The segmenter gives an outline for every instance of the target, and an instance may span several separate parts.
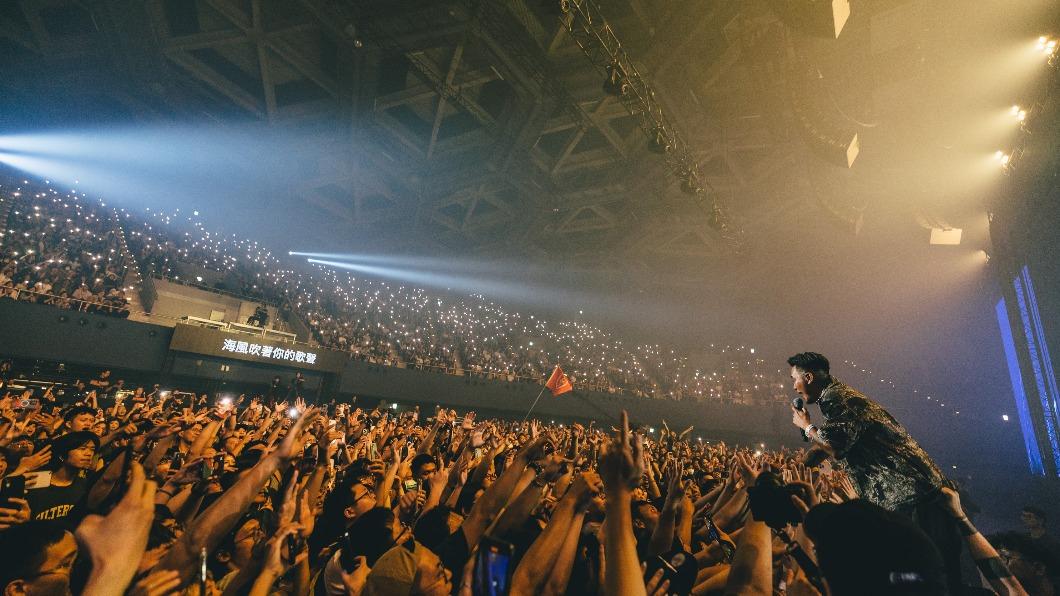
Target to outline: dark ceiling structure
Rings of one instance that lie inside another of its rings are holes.
[[[690,264],[680,279],[700,279],[699,266],[755,256],[796,211],[812,210],[823,236],[859,234],[878,200],[895,194],[894,172],[915,160],[902,161],[910,145],[923,144],[925,130],[944,130],[946,95],[931,81],[952,55],[951,18],[963,5],[954,1],[852,0],[850,18],[838,40],[789,15],[830,9],[830,3],[813,1],[598,0],[593,6],[634,66],[653,87],[652,98],[685,140],[704,192],[690,195],[652,137],[571,36],[576,10],[556,0],[14,0],[0,7],[0,34],[5,94],[39,102],[42,95],[92,96],[93,117],[137,122],[188,119],[225,125],[254,123],[299,135],[307,146],[327,148],[326,156],[303,162],[295,200],[323,214],[350,237],[383,250],[500,256],[563,264],[578,270],[657,271],[659,263]],[[862,157],[849,169],[844,151],[853,133],[859,133]],[[928,202],[900,211],[910,224]],[[838,141],[842,156],[829,155]]]

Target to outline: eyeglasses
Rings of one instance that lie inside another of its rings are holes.
[[[70,558],[69,562],[64,562],[52,569],[42,571],[26,577],[25,579],[29,579],[51,575],[56,575],[56,574],[69,576],[76,560],[76,556]]]

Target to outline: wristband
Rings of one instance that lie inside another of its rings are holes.
[[[967,516],[956,518],[955,521],[962,535],[966,537],[978,533],[978,531],[971,522]]]
[[[819,429],[815,425],[811,423],[806,426],[803,430],[806,435],[809,436],[812,431],[818,430]]]

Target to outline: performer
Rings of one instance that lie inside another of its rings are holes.
[[[792,407],[792,423],[803,430],[813,444],[806,457],[806,465],[816,465],[831,456],[839,468],[847,473],[861,497],[884,508],[910,516],[933,541],[943,556],[951,591],[960,586],[960,562],[961,538],[957,522],[946,510],[941,488],[947,483],[941,471],[924,450],[884,408],[861,393],[831,376],[829,362],[823,355],[811,351],[790,356],[787,361],[795,391],[809,404],[818,404],[824,420],[820,425],[813,424],[808,409]]]

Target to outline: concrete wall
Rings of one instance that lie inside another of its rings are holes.
[[[172,329],[106,316],[58,309],[51,306],[33,304],[0,299],[0,352],[3,356],[22,359],[35,359],[138,371],[160,371],[164,363],[172,334]]]
[[[171,327],[180,317],[189,316],[210,319],[214,311],[221,313],[220,321],[244,323],[254,312],[259,303],[248,300],[241,300],[232,296],[212,292],[156,278],[155,283],[157,295],[151,314],[152,321]],[[279,319],[276,307],[268,306],[270,328]]]

